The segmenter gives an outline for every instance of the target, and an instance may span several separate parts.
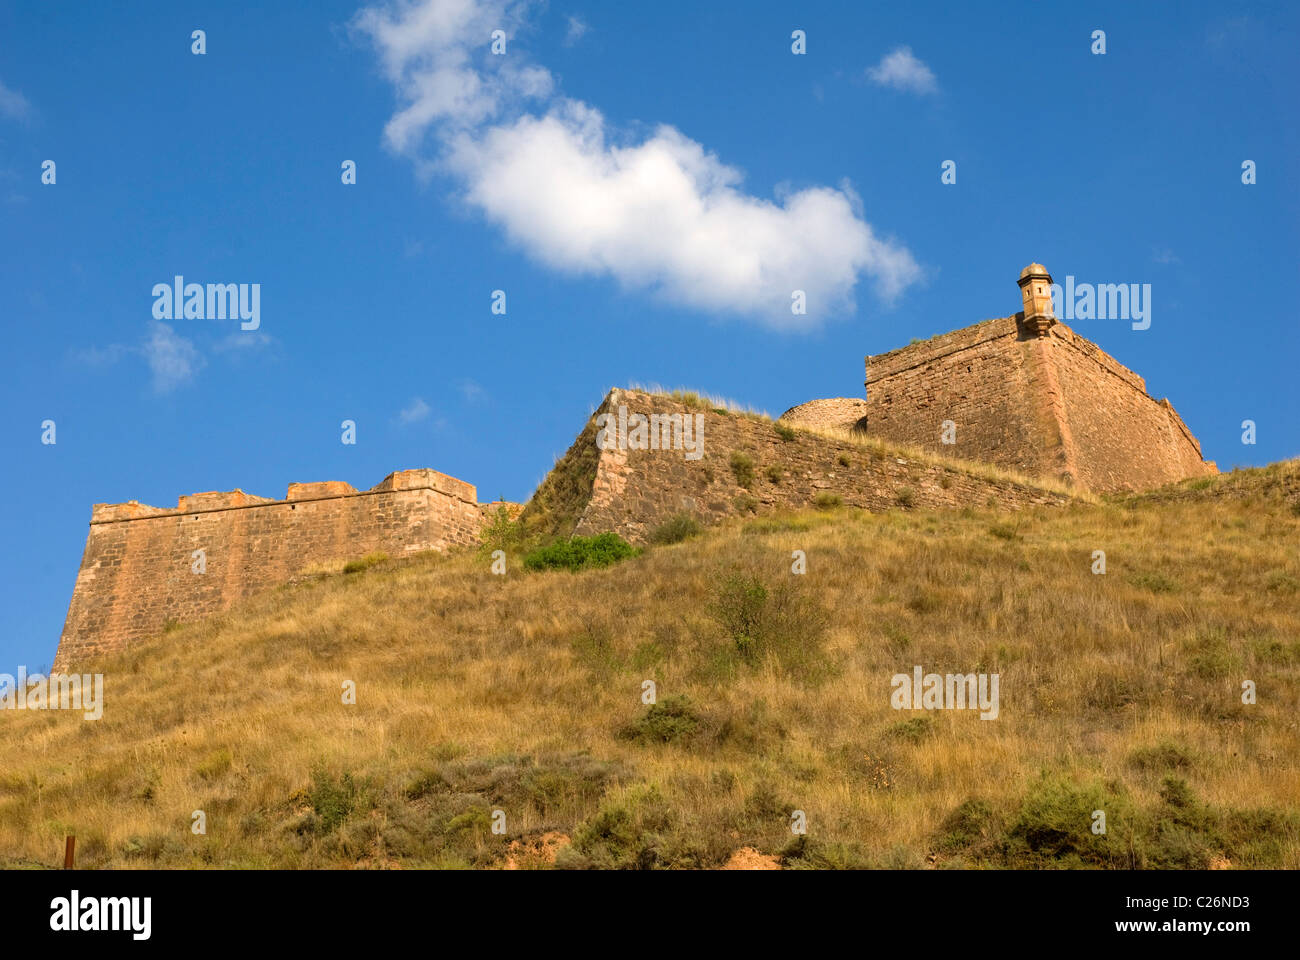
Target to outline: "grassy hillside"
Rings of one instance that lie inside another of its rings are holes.
[[[827,510],[734,523],[598,570],[528,572],[514,553],[505,577],[491,575],[487,551],[352,565],[261,596],[227,616],[177,630],[104,664],[107,705],[97,723],[70,713],[0,712],[0,865],[56,865],[67,833],[75,833],[81,866],[474,867],[523,866],[710,867],[736,865],[916,867],[1300,867],[1300,778],[1296,705],[1300,682],[1300,466],[1294,461],[1113,501],[1015,513]],[[995,672],[1001,676],[1000,717],[982,722],[972,711],[893,711],[889,679],[918,665],[937,673]],[[793,550],[807,553],[807,574],[790,573]],[[808,834],[791,834],[792,811],[806,813]],[[206,836],[190,832],[192,811],[206,812]],[[1255,681],[1258,703],[1242,704],[1242,680]],[[643,681],[656,682],[658,703],[641,703]],[[1092,573],[1093,550],[1106,551],[1106,574]],[[1106,835],[1090,830],[1096,809],[1106,811]],[[494,810],[505,813],[505,835],[491,832]],[[356,705],[340,702],[347,681],[356,684]]]

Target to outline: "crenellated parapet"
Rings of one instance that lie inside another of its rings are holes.
[[[176,508],[159,508],[133,501],[93,506],[86,546],[55,662],[56,669],[92,656],[119,650],[136,640],[160,633],[170,622],[189,622],[225,609],[246,596],[287,581],[307,567],[383,552],[394,557],[476,544],[486,516],[473,485],[431,469],[414,469],[393,472],[372,488],[360,491],[343,481],[290,483],[283,499],[264,498],[238,490],[202,492],[179,497]]]

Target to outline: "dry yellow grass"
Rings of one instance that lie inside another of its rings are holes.
[[[81,866],[501,866],[514,851],[571,836],[558,865],[723,866],[742,847],[782,857],[786,866],[1138,865],[1194,867],[1210,856],[1237,866],[1300,867],[1296,698],[1300,669],[1300,469],[1294,461],[1120,501],[996,515],[987,511],[862,513],[844,510],[741,521],[599,571],[524,573],[516,555],[499,578],[479,552],[381,562],[359,573],[327,573],[264,595],[223,617],[177,630],[104,663],[107,705],[99,722],[59,711],[0,713],[0,866],[56,865],[66,833],[76,833]],[[985,722],[969,711],[899,712],[890,708],[890,677],[917,664],[939,673],[996,672],[1001,676],[1000,719]],[[718,614],[725,584],[739,573],[791,604],[771,643],[745,658]],[[695,729],[681,742],[653,743],[619,734],[646,720],[642,682],[654,680],[661,706],[684,694]],[[1110,834],[1096,839],[1069,811],[1100,796],[1109,809]],[[807,814],[807,838],[791,835],[790,812]],[[808,574],[791,575],[791,551],[807,552]],[[1242,704],[1244,679],[1258,684],[1258,703]],[[1093,550],[1106,551],[1106,575],[1091,573]],[[193,811],[206,812],[207,835],[191,833]],[[356,683],[356,705],[341,703],[344,682]],[[505,834],[490,831],[494,810],[505,814]]]

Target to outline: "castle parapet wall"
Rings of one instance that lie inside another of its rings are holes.
[[[474,486],[433,470],[421,469],[394,472],[374,487],[362,492],[340,481],[290,484],[284,500],[263,498],[240,491],[198,493],[180,497],[174,510],[134,502],[94,505],[87,541],[55,662],[56,669],[125,648],[134,641],[161,633],[168,624],[190,622],[226,609],[244,597],[289,580],[309,567],[383,552],[393,557],[477,544],[484,519]]]
[[[947,456],[996,464],[1028,475],[1063,480],[1097,493],[1147,489],[1172,481],[1216,472],[1215,465],[1202,460],[1200,445],[1169,402],[1149,396],[1145,380],[1091,342],[1055,319],[1032,328],[1018,315],[990,320],[866,359],[865,416],[858,428],[874,436]],[[789,423],[810,422],[814,404],[804,404],[786,413]]]

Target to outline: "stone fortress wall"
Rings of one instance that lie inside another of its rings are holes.
[[[160,633],[169,621],[189,622],[220,611],[259,590],[283,583],[313,564],[358,558],[380,550],[393,557],[477,543],[485,515],[474,486],[431,469],[396,471],[370,490],[358,491],[345,482],[293,483],[282,501],[264,498],[239,491],[202,493],[180,497],[176,509],[156,508],[135,502],[94,505],[86,545],[54,666],[59,671],[72,662],[123,648],[133,640]],[[204,573],[195,573],[196,551],[202,550]]]
[[[733,516],[837,503],[869,509],[991,507],[1005,509],[1069,503],[1072,495],[971,464],[981,462],[1093,493],[1142,489],[1217,470],[1169,402],[1148,396],[1143,379],[1051,316],[1050,275],[1034,263],[1020,274],[1024,312],[953,331],[867,360],[866,397],[814,400],[791,409],[778,422],[635,390],[612,390],[522,512],[526,518],[548,511],[552,533],[589,535],[611,530],[634,542],[644,542],[658,525],[683,512],[707,523]],[[432,469],[396,471],[365,492],[342,482],[290,483],[285,499],[273,500],[235,491],[183,495],[173,510],[133,502],[94,505],[86,545],[54,666],[58,670],[162,632],[169,622],[189,622],[221,611],[255,592],[287,582],[310,566],[383,552],[393,557],[477,545],[498,504],[479,505],[475,487]],[[698,458],[672,448],[601,447],[596,420],[601,416],[702,422]],[[920,456],[861,441],[861,436],[921,449]]]
[[[1144,379],[1051,316],[1049,299],[1036,301],[1022,282],[1026,311],[953,331],[866,360],[865,399],[844,398],[812,401],[790,409],[780,418],[788,423],[849,429],[941,455],[991,463],[1032,476],[1062,481],[1096,493],[1148,489],[1165,483],[1218,471],[1213,463],[1203,461],[1200,445],[1167,399],[1148,396]],[[1045,270],[1035,263],[1021,279],[1051,281]],[[944,422],[950,422],[949,435],[954,443],[944,443]]]

